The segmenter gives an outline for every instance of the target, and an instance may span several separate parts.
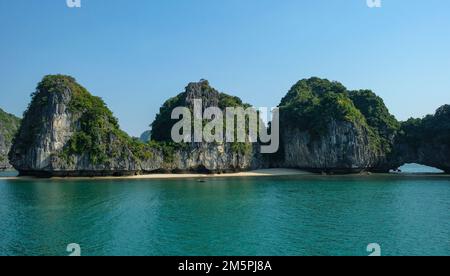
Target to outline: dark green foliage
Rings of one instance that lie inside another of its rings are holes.
[[[308,79],[304,79],[298,82],[293,86],[285,97],[281,100],[280,106],[286,106],[298,102],[305,102],[312,101],[318,97],[320,97],[327,93],[345,93],[346,89],[341,83],[337,82],[332,82],[326,79],[322,79],[315,77]]]
[[[225,113],[226,108],[235,107],[233,108],[241,107],[245,109],[252,107],[250,104],[243,103],[239,97],[229,95],[224,93],[220,93],[219,104],[219,108],[224,111],[224,128],[223,132],[226,133],[226,126],[227,122],[226,118]],[[251,154],[252,147],[251,143],[247,143],[237,142],[238,138],[237,135],[238,121],[235,117],[235,122],[234,126],[235,126],[234,132],[235,138],[235,142],[231,143],[231,148],[232,152],[243,155]],[[249,122],[248,117],[246,117],[245,125],[247,132],[249,127]],[[258,122],[258,124],[262,122]]]
[[[174,108],[179,107],[188,107],[191,109],[193,108],[186,103],[187,93],[183,92],[175,97],[171,98],[164,103],[152,124],[151,123],[152,131],[152,137],[153,142],[157,141],[162,143],[161,147],[168,153],[172,152],[173,145],[171,137],[171,130],[173,125],[179,121],[179,119],[172,120],[171,115]],[[203,80],[201,83],[201,87],[202,93],[201,97],[205,103],[209,100],[207,97],[213,96],[218,94],[218,106],[224,113],[224,129],[226,125],[225,110],[228,107],[243,107],[244,109],[250,107],[251,105],[243,103],[240,98],[223,93],[218,93],[214,88],[210,87],[208,82]],[[245,143],[234,142],[232,146],[233,151],[237,153],[248,153],[252,146]],[[209,122],[203,119],[203,125]],[[235,136],[238,134],[235,128]]]
[[[101,98],[93,96],[83,87],[77,83],[74,78],[67,76],[56,75],[58,76],[47,76],[38,86],[38,91],[46,91],[46,93],[57,93],[67,89],[71,91],[71,99],[68,107],[73,116],[78,117],[77,130],[73,135],[67,144],[64,150],[64,156],[88,154],[93,164],[99,164],[105,162],[112,157],[112,153],[115,149],[109,147],[114,136],[122,142],[128,144],[129,140],[127,135],[119,134],[120,130],[117,120]]]
[[[73,95],[69,107],[70,111],[80,116],[79,123],[79,129],[69,141],[65,151],[68,156],[72,154],[79,155],[85,153],[89,153],[91,161],[95,164],[106,162],[109,158],[118,157],[117,154],[126,155],[121,157],[127,157],[127,150],[131,151],[132,157],[136,160],[143,160],[151,158],[152,154],[150,146],[142,142],[138,139],[132,138],[120,129],[118,122],[101,98],[93,96],[84,88],[75,83],[71,83],[71,88]]]
[[[415,148],[419,147],[423,140],[422,135],[423,137],[422,129],[423,131],[422,124],[422,119],[416,118],[418,119],[411,118],[406,121],[401,123],[401,129],[397,138],[397,140],[401,143],[407,144],[414,148]]]
[[[147,160],[153,157],[153,151],[154,147],[147,143],[143,143],[140,139],[136,138],[130,138],[127,134],[123,134],[126,135],[127,143],[128,141],[128,146],[131,151],[132,152],[134,157],[138,160]]]
[[[223,110],[224,112],[227,107],[240,107],[247,108],[251,106],[251,105],[242,102],[242,100],[238,97],[229,95],[225,93],[220,93],[219,98],[219,108]]]
[[[21,120],[15,116],[11,114],[9,114],[0,109],[0,135],[4,136],[5,141],[10,141],[12,140],[20,125]]]
[[[281,120],[289,126],[294,126],[303,130],[308,130],[316,134],[320,134],[332,119],[340,121],[347,121],[366,125],[365,118],[355,106],[349,97],[348,93],[343,85],[339,83],[316,78],[310,78],[312,79],[302,80],[292,87],[286,96],[282,100],[280,105],[281,111]]]
[[[47,101],[51,98],[66,97],[70,97],[68,108],[72,115],[72,127],[75,131],[60,154],[58,155],[70,163],[73,156],[87,155],[93,164],[105,164],[109,162],[111,158],[120,157],[126,158],[130,157],[137,160],[150,158],[152,154],[149,146],[139,141],[128,136],[125,132],[121,131],[117,120],[101,98],[93,96],[72,77],[63,75],[50,75],[44,77],[37,87],[36,92],[32,93],[32,100],[27,110],[24,115],[27,119],[24,131],[21,131],[19,142],[16,146],[16,154],[22,152],[36,140],[40,132],[48,122],[45,121],[46,107],[49,106]]]
[[[0,165],[0,169],[3,169],[8,166],[8,153],[12,144],[14,136],[15,136],[20,126],[21,120],[15,116],[7,113],[0,109]]]
[[[173,125],[179,121],[178,119],[172,120],[171,115],[174,108],[179,107],[187,107],[186,98],[186,92],[184,92],[166,101],[160,109],[160,112],[156,116],[156,118],[151,125],[152,129],[152,140],[159,141],[172,141],[171,136],[171,130]],[[224,111],[226,107],[241,107],[246,108],[251,105],[243,103],[241,99],[237,97],[231,96],[224,93],[220,93],[218,107]],[[202,89],[204,95],[212,95],[215,90],[208,85],[210,84],[206,81],[202,81]],[[204,99],[205,102],[209,99]]]
[[[400,129],[400,124],[393,115],[391,115],[383,100],[370,90],[350,91],[350,97],[355,105],[361,112],[364,116],[368,124],[381,142],[383,148],[386,152],[390,152],[392,148],[392,142],[393,138]]]
[[[281,102],[280,107],[282,123],[287,127],[295,127],[309,132],[315,137],[320,136],[325,130],[331,120],[350,122],[366,129],[369,135],[371,144],[374,148],[389,151],[391,146],[393,137],[399,128],[399,124],[395,118],[389,112],[381,98],[378,97],[370,91],[348,91],[342,84],[324,79],[314,78],[302,80],[295,84]]]
[[[401,130],[397,140],[400,143],[409,145],[415,148],[428,144],[432,144],[450,146],[450,105],[444,105],[438,109],[434,115],[428,115],[422,119],[414,119],[412,118],[401,124]]]
[[[156,141],[171,141],[171,132],[172,126],[179,120],[172,120],[171,118],[172,110],[177,107],[181,106],[185,106],[185,93],[181,93],[181,94],[166,101],[160,109],[160,112],[156,116],[156,118],[151,125],[152,131],[152,139]]]
[[[365,117],[368,124],[376,129],[381,134],[385,136],[390,136],[396,133],[400,127],[400,124],[393,115],[391,115],[384,102],[382,98],[378,97],[376,94],[369,90],[362,90],[358,91],[354,91],[350,92],[350,97],[355,105],[362,113]]]

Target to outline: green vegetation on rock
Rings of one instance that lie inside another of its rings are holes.
[[[313,137],[320,137],[326,130],[331,120],[348,122],[352,123],[356,126],[364,128],[368,131],[370,143],[374,150],[379,150],[390,151],[391,141],[393,136],[399,128],[399,124],[395,118],[390,114],[383,101],[373,93],[369,91],[348,91],[342,84],[324,79],[314,78],[302,80],[295,84],[288,93],[282,100],[280,105],[281,121],[289,127],[295,127],[301,130],[310,132]]]
[[[220,93],[209,85],[208,81],[203,80],[198,83],[192,83],[187,87],[185,92],[181,93],[176,96],[171,98],[164,103],[152,124],[151,123],[153,145],[158,142],[163,143],[161,147],[169,149],[173,148],[173,144],[171,137],[171,130],[174,124],[178,122],[180,119],[171,120],[171,115],[174,108],[179,107],[187,107],[191,110],[191,114],[193,114],[193,107],[190,102],[192,95],[195,95],[195,99],[202,99],[203,104],[212,102],[216,102],[218,107],[224,112],[224,127],[226,126],[225,109],[228,107],[241,107],[245,109],[252,106],[251,105],[243,103],[241,99],[237,97],[229,95],[225,93]],[[235,153],[246,154],[250,153],[252,144],[246,143],[233,142],[231,148]],[[203,120],[204,125],[209,121]],[[165,150],[168,154],[171,150]],[[237,134],[236,128],[235,130],[235,136]],[[235,128],[238,127],[235,123]]]
[[[67,110],[70,114],[71,126],[73,132],[70,138],[59,155],[69,163],[74,159],[71,157],[87,155],[92,164],[107,164],[111,158],[116,158],[121,157],[125,158],[130,156],[136,160],[151,158],[151,148],[137,139],[133,139],[120,129],[118,122],[101,98],[92,95],[83,87],[77,83],[75,79],[69,76],[61,75],[47,75],[38,85],[36,91],[31,95],[32,101],[24,115],[27,119],[25,129],[21,133],[20,141],[16,145],[16,151],[24,152],[26,147],[30,147],[48,122],[44,121],[49,118],[44,116],[48,110],[50,99],[56,100],[59,104],[68,99]]]
[[[70,76],[52,75],[44,77],[38,85],[22,121],[0,110],[0,148],[13,138],[9,160],[22,173],[32,175],[42,172],[46,175],[95,175],[148,172],[160,170],[173,171],[184,171],[204,169],[218,172],[272,166],[284,166],[321,171],[354,172],[362,170],[385,171],[411,161],[440,168],[450,173],[450,105],[438,109],[436,114],[420,119],[411,119],[400,124],[389,112],[382,99],[369,90],[349,91],[340,83],[317,78],[301,80],[293,86],[280,103],[280,149],[278,153],[262,159],[248,141],[221,144],[187,143],[173,143],[171,137],[171,128],[179,119],[171,120],[171,113],[175,107],[186,107],[193,111],[194,99],[203,99],[203,110],[208,107],[218,107],[224,111],[228,107],[241,107],[245,109],[250,106],[237,97],[218,92],[205,81],[189,84],[184,92],[166,101],[152,124],[151,140],[147,142],[131,137],[120,129],[118,121],[101,98],[93,96]],[[4,149],[0,155],[0,162],[7,161]],[[235,117],[235,139],[239,126]],[[249,121],[246,117],[244,127],[248,128]],[[207,124],[209,120],[203,119],[203,125]],[[20,130],[16,132],[20,122]]]
[[[346,121],[362,125],[368,125],[364,117],[351,100],[345,87],[339,83],[317,78],[313,78],[300,81],[292,87],[288,93],[282,100],[280,106],[282,119],[287,125],[294,126],[302,130],[307,130],[314,134],[321,134],[325,129],[331,120]]]
[[[148,144],[143,143],[139,139],[133,138],[121,130],[117,120],[101,98],[92,95],[83,87],[75,82],[74,78],[63,76],[51,76],[51,78],[61,79],[72,92],[72,97],[69,106],[69,110],[75,116],[79,118],[77,123],[79,127],[67,144],[63,152],[64,156],[89,154],[90,159],[93,164],[105,163],[109,159],[118,157],[125,158],[128,156],[118,156],[119,154],[126,155],[131,151],[132,155],[136,161],[148,159],[152,157],[151,148]]]
[[[406,163],[416,163],[437,168],[450,174],[450,105],[444,105],[437,110],[434,115],[428,115],[421,119],[410,119],[401,123],[401,128],[395,138],[394,153],[391,158],[393,163],[392,167],[396,168]]]
[[[6,113],[6,112],[1,109],[0,110],[0,135],[5,139],[3,140],[11,142],[20,125],[21,120],[17,117],[11,114]]]
[[[229,95],[225,93],[220,93],[219,98],[219,108],[224,111],[225,111],[227,107],[230,108],[230,107],[237,108],[241,107],[245,109],[250,108],[252,105],[243,102],[239,97]],[[235,120],[235,130],[234,128],[235,142],[231,142],[231,148],[232,152],[243,155],[247,155],[251,153],[252,149],[252,144],[248,142],[245,143],[241,142],[237,142],[237,132],[238,122],[236,117]],[[248,128],[249,122],[248,118],[246,118],[245,126],[247,130]],[[226,118],[224,116],[224,134],[226,130],[225,128],[227,123]],[[262,123],[259,120],[258,123]]]
[[[159,141],[151,140],[146,144],[150,147],[160,151],[162,154],[164,161],[164,162],[168,164],[173,162],[175,157],[176,152],[180,150],[185,150],[188,148],[188,144],[182,143],[176,143],[168,141]]]
[[[246,108],[251,107],[251,105],[243,102],[239,97],[229,95],[225,93],[220,93],[219,96],[219,101],[218,105],[221,110],[226,111],[224,110],[228,107],[241,107],[245,109]]]
[[[382,148],[385,152],[390,152],[392,149],[392,142],[394,137],[400,129],[400,123],[396,119],[389,111],[384,102],[385,101],[370,90],[350,91],[350,97],[354,104],[362,113],[371,129],[375,134],[375,138],[378,139],[381,144]]]
[[[238,98],[219,93],[210,86],[207,81],[189,84],[185,93],[168,100],[162,108],[153,125],[152,140],[147,142],[131,137],[121,130],[117,120],[101,98],[93,96],[72,77],[63,75],[50,75],[44,77],[32,95],[32,100],[24,116],[24,121],[10,153],[10,160],[23,175],[93,175],[128,174],[160,170],[193,170],[204,167],[211,171],[250,166],[247,159],[236,159],[232,156],[224,156],[216,163],[211,161],[215,156],[225,154],[217,146],[216,150],[205,144],[173,143],[170,139],[171,126],[177,121],[170,118],[173,108],[180,106],[192,107],[195,99],[202,98],[205,107],[224,105],[241,105],[242,103]],[[232,149],[238,152],[247,151],[245,146],[238,145]],[[179,157],[192,158],[192,162],[178,161]]]
[[[167,100],[160,109],[160,112],[156,116],[156,118],[151,125],[152,131],[152,140],[159,141],[171,141],[171,129],[173,125],[178,121],[176,120],[172,120],[171,115],[174,108],[181,106],[185,106],[185,93],[183,93],[178,95]]]
[[[400,133],[397,138],[398,142],[409,145],[415,148],[428,144],[433,144],[450,147],[450,105],[444,105],[438,109],[434,115],[428,115],[422,119],[416,119],[412,118],[402,123]]]
[[[43,80],[49,83],[50,87],[55,87],[55,82],[61,81],[72,93],[72,97],[69,104],[69,111],[76,117],[78,117],[78,128],[67,144],[64,153],[66,156],[75,155],[81,155],[85,153],[89,154],[91,160],[94,164],[103,163],[114,154],[113,149],[108,149],[113,135],[120,139],[120,143],[131,144],[131,139],[125,133],[121,132],[117,120],[113,115],[101,98],[93,96],[83,87],[75,82],[73,78],[62,76],[50,76],[50,81]]]
[[[12,144],[13,139],[20,125],[21,120],[15,116],[7,113],[0,109],[0,169],[10,168],[8,157],[8,153]]]

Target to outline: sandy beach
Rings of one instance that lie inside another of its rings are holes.
[[[323,176],[323,175],[296,169],[276,168],[278,169],[264,169],[245,172],[234,173],[214,174],[198,174],[194,173],[190,174],[152,174],[129,176],[115,176],[93,177],[61,177],[43,178],[41,179],[58,180],[125,180],[123,179],[132,180],[157,179],[196,179],[219,178],[234,178],[257,177],[267,177],[311,175],[312,176]],[[328,177],[367,177],[371,176],[384,177],[404,177],[408,178],[415,177],[437,177],[448,178],[450,175],[441,173],[379,173],[375,174],[369,173],[354,173],[356,174],[328,175]],[[22,177],[15,176],[0,176],[0,180],[35,180],[40,178],[24,176]]]
[[[121,176],[113,177],[115,176],[97,177],[54,177],[49,179],[102,179],[100,180],[109,179],[133,179],[137,180],[142,179],[171,179],[210,178],[219,178],[242,177],[259,177],[282,176],[286,176],[305,175],[310,173],[301,170],[291,169],[263,169],[261,170],[256,170],[245,172],[234,173],[220,174],[150,174],[146,175],[126,176]],[[32,177],[0,177],[0,180],[16,180],[37,179]]]
[[[304,171],[293,169],[263,169],[261,170],[256,170],[252,171],[235,173],[219,174],[162,174],[142,175],[126,177],[122,177],[128,179],[128,178],[135,179],[148,179],[169,178],[167,179],[174,178],[216,178],[239,177],[257,177],[280,176],[287,176],[298,175],[311,174]],[[114,178],[113,176],[109,178]]]

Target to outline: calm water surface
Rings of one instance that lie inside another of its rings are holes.
[[[380,243],[383,255],[450,255],[450,178],[443,176],[410,177],[398,176],[302,176],[300,177],[232,179],[210,179],[203,183],[189,180],[0,180],[0,255],[67,255],[66,246],[70,243],[81,244],[82,255],[367,255],[366,246],[370,243]]]

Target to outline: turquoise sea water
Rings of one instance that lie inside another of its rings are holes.
[[[233,179],[211,179],[201,182],[194,180],[0,180],[0,255],[68,255],[66,248],[69,243],[80,243],[82,255],[360,255],[368,255],[366,248],[369,243],[379,243],[382,249],[382,255],[450,255],[450,177],[442,176],[315,176]]]

